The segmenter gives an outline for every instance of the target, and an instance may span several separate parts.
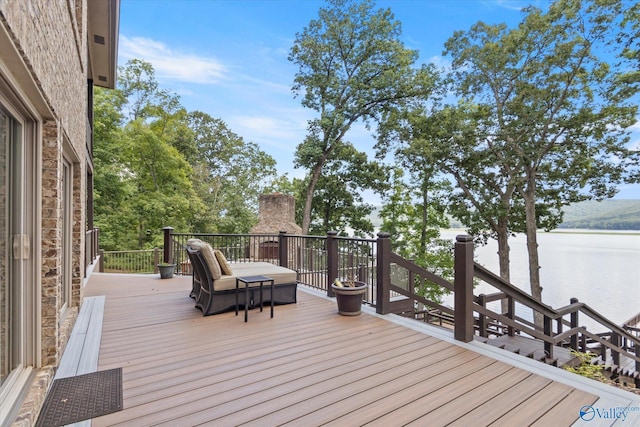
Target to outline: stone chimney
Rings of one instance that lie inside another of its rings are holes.
[[[285,231],[289,234],[301,234],[302,230],[295,222],[295,200],[293,196],[280,193],[264,194],[259,197],[259,208],[258,223],[250,231],[251,234],[277,234],[281,231]]]
[[[268,234],[277,236],[268,236],[253,238],[250,247],[250,257],[253,259],[278,259],[278,235],[280,231],[285,231],[291,235],[300,235],[302,232],[302,228],[295,223],[295,200],[293,196],[280,193],[264,194],[259,197],[259,208],[258,223],[250,230],[250,234]],[[289,247],[289,251],[293,252],[293,247]],[[289,257],[293,256],[290,252]]]

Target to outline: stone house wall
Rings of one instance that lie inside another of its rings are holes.
[[[86,16],[80,0],[51,1],[47,0],[28,0],[24,1],[0,1],[0,13],[30,71],[53,115],[42,122],[42,240],[41,244],[42,260],[43,334],[42,365],[56,364],[63,343],[57,341],[57,313],[60,308],[61,259],[62,202],[61,197],[63,144],[67,148],[74,165],[74,224],[73,247],[77,249],[73,259],[74,295],[73,306],[80,303],[80,287],[82,276],[82,251],[84,247],[84,205],[86,186],[86,175],[87,97]]]
[[[55,369],[58,364],[82,299],[87,173],[91,160],[87,154],[87,72],[87,0],[0,0],[0,23],[8,34],[23,63],[10,65],[6,79],[11,83],[30,79],[35,89],[16,87],[16,92],[27,107],[38,112],[35,116],[37,137],[41,145],[39,155],[41,159],[40,181],[41,195],[41,242],[32,242],[32,250],[37,248],[41,255],[41,324],[39,373],[17,419],[17,423],[27,425],[33,422]],[[72,163],[73,208],[72,221],[72,278],[71,303],[63,313],[62,288],[62,236],[63,212],[62,197],[63,157]],[[0,79],[4,69],[0,68]]]

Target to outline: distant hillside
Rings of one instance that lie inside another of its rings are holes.
[[[570,205],[564,208],[564,221],[559,228],[577,228],[611,230],[640,230],[640,200],[606,200],[601,202],[593,201],[587,201]]]
[[[564,221],[559,228],[570,229],[625,230],[640,230],[640,200],[606,200],[601,202],[593,201],[587,201],[574,204],[564,207]],[[377,229],[381,223],[379,216],[379,207],[377,207],[369,217]],[[453,219],[450,219],[452,228],[464,228],[462,224]]]

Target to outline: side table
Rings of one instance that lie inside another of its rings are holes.
[[[263,275],[258,275],[254,276],[236,277],[235,298],[236,305],[235,306],[236,317],[238,315],[239,299],[239,284],[240,282],[244,283],[245,287],[244,321],[247,322],[248,318],[249,292],[249,285],[255,283],[259,283],[260,295],[260,311],[263,312],[263,283],[270,283],[271,296],[270,301],[271,310],[270,317],[273,318],[274,314],[274,279]]]

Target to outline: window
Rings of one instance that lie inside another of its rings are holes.
[[[70,303],[72,283],[73,254],[72,250],[73,222],[73,168],[71,163],[65,158],[63,159],[62,182],[62,255],[61,300],[61,313],[65,312]],[[59,319],[64,319],[64,313]]]

